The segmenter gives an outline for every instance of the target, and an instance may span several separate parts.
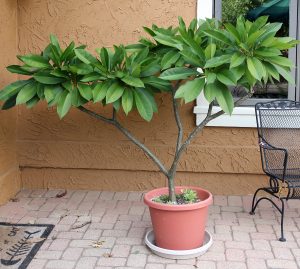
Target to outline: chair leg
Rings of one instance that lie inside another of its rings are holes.
[[[260,200],[257,201],[255,205],[255,203],[256,197],[259,191],[264,190],[264,188],[260,188],[258,189],[257,189],[253,197],[252,202],[251,211],[248,213],[251,215],[255,215],[255,210],[258,204],[258,203]]]
[[[284,217],[285,209],[284,200],[282,199],[280,199],[282,204],[282,207],[281,212],[280,211],[279,209],[280,214],[281,213],[281,236],[279,239],[279,241],[284,242],[286,241],[286,238],[284,236],[284,232],[283,228],[284,222]]]
[[[280,199],[282,205],[281,206],[281,210],[278,206],[274,201],[267,197],[263,197],[259,198],[255,203],[256,197],[258,192],[262,190],[266,191],[267,188],[258,188],[253,197],[251,210],[250,213],[252,215],[256,214],[255,213],[255,211],[260,201],[265,200],[267,200],[272,203],[277,210],[278,210],[281,215],[281,236],[279,239],[279,241],[284,242],[286,241],[286,238],[284,236],[284,228],[283,230],[284,224],[284,216],[285,210],[284,199]]]

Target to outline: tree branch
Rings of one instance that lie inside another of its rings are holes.
[[[205,127],[208,122],[226,113],[222,110],[216,113],[212,114],[213,102],[209,104],[207,115],[203,121],[196,127],[194,129],[189,135],[185,142],[184,142],[175,156],[173,163],[169,171],[169,174],[175,173],[177,165],[181,155],[187,147],[191,142],[194,137]],[[251,89],[247,95],[241,98],[234,103],[234,107],[237,106],[247,99],[251,97],[253,94],[253,90]]]
[[[111,124],[113,124],[113,120],[105,117],[94,112],[82,106],[80,106],[76,108],[80,109],[79,110],[97,119],[105,122]]]
[[[109,119],[94,112],[84,107],[80,106],[78,109],[83,112],[97,119],[105,122],[110,124],[114,126],[121,132],[130,140],[141,149],[142,149],[145,154],[151,159],[152,159],[154,163],[158,166],[159,170],[166,176],[168,176],[168,172],[167,170],[158,158],[153,154],[149,148],[148,148],[141,142],[131,134],[129,130],[128,130],[124,127],[117,121],[115,116],[113,114],[113,119]]]
[[[172,87],[172,97],[173,109],[176,122],[178,130],[177,142],[175,154],[177,153],[181,146],[183,135],[183,129],[181,120],[180,116],[180,112],[179,112],[177,100],[175,98],[175,94],[178,88],[179,83],[178,81],[174,87]]]

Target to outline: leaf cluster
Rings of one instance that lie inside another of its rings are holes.
[[[199,200],[197,192],[191,189],[185,189],[181,190],[181,193],[177,194],[176,195],[176,200],[177,204],[189,204],[198,202]],[[154,202],[166,204],[172,204],[171,200],[169,196],[169,195],[164,194],[157,197],[155,197],[152,199]]]

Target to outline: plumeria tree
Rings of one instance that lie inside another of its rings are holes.
[[[16,81],[4,88],[0,93],[0,100],[5,101],[1,109],[8,109],[24,103],[30,109],[41,101],[51,106],[56,106],[59,117],[63,118],[72,107],[115,127],[144,152],[168,179],[169,197],[171,202],[176,203],[174,180],[180,158],[192,140],[209,122],[225,113],[231,114],[234,108],[252,95],[254,85],[274,80],[279,81],[283,76],[287,81],[294,83],[289,72],[292,64],[288,59],[282,56],[282,52],[296,45],[297,41],[287,37],[275,37],[281,27],[281,23],[268,23],[268,17],[261,17],[252,23],[240,17],[235,25],[228,23],[224,25],[213,19],[198,22],[194,19],[188,26],[180,17],[178,27],[161,28],[155,25],[150,28],[144,27],[145,31],[149,34],[149,38],[143,37],[137,44],[113,46],[113,49],[101,48],[96,50],[96,56],[88,52],[85,46],[76,46],[73,41],[63,50],[56,37],[51,34],[49,45],[39,54],[30,54],[17,57],[23,64],[7,66],[9,72],[24,75],[29,78]],[[149,121],[158,110],[155,95],[162,92],[171,95],[175,119],[178,130],[177,142],[171,167],[166,167],[153,152],[118,121],[118,113],[122,111],[127,115],[135,109],[144,120]],[[182,102],[192,102],[203,92],[209,104],[207,116],[184,140],[182,123],[180,117],[179,108]],[[86,107],[89,102],[111,107],[111,117],[106,117]],[[235,101],[229,87],[241,85],[248,91],[246,95]],[[213,103],[220,105],[220,111],[212,114]]]

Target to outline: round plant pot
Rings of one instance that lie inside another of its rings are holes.
[[[212,203],[212,194],[204,189],[196,187],[181,186],[175,188],[176,193],[180,193],[182,189],[192,189],[196,191],[201,201],[193,204],[177,205],[163,204],[152,201],[152,199],[163,194],[168,194],[168,188],[163,188],[155,189],[145,194],[144,201],[149,207],[156,245],[161,248],[172,250],[187,250],[199,248],[203,245],[205,234],[205,230],[208,214],[208,208]]]

